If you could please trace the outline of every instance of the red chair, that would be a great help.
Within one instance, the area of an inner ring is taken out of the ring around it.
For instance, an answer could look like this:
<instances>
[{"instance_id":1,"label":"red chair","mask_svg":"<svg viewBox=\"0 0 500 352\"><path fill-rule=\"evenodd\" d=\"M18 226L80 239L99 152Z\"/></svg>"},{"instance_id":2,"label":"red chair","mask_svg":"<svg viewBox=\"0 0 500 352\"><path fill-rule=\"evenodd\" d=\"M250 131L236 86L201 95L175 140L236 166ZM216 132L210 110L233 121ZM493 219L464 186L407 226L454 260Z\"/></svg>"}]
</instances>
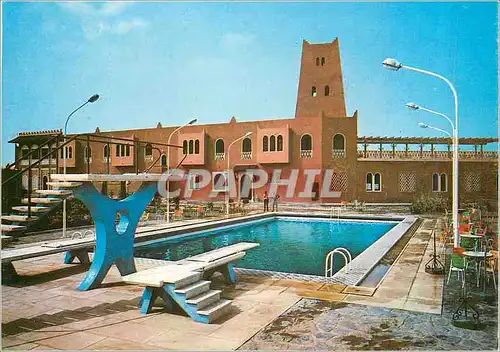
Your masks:
<instances>
[{"instance_id":1,"label":"red chair","mask_svg":"<svg viewBox=\"0 0 500 352\"><path fill-rule=\"evenodd\" d=\"M459 233L470 233L471 229L471 225L469 224L459 224Z\"/></svg>"}]
</instances>

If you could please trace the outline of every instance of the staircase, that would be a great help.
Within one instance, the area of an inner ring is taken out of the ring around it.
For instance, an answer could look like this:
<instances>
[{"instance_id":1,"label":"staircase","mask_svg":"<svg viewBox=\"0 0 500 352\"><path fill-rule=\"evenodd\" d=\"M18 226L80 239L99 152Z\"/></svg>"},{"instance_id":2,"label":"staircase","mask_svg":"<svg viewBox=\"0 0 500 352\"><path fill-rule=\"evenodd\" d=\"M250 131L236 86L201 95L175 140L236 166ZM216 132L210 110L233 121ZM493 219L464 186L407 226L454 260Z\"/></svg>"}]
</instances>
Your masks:
<instances>
[{"instance_id":1,"label":"staircase","mask_svg":"<svg viewBox=\"0 0 500 352\"><path fill-rule=\"evenodd\" d=\"M72 195L72 191L66 188L78 187L82 183L74 182L48 182L47 184L53 188L48 190L35 190L32 196L21 200L22 205L12 207L14 214L4 215L1 216L1 223L2 243L9 242L14 237L21 235L47 215L59 207L64 199ZM30 210L27 204L31 204ZM27 215L31 210L31 216Z\"/></svg>"}]
</instances>

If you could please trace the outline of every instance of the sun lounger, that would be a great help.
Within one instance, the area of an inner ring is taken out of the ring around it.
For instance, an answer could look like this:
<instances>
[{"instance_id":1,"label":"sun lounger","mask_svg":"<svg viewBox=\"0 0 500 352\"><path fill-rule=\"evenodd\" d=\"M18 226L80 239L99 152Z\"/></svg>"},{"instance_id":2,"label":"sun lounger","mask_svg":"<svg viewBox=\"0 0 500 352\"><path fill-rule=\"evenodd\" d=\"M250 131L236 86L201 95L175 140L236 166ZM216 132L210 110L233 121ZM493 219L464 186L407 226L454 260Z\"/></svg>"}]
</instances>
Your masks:
<instances>
[{"instance_id":1,"label":"sun lounger","mask_svg":"<svg viewBox=\"0 0 500 352\"><path fill-rule=\"evenodd\" d=\"M216 272L221 272L227 280L234 284L236 280L233 264L236 260L243 258L246 254L243 250L254 248L260 245L256 243L239 243L174 262L165 262L165 265L137 272L123 277L123 281L127 283L145 286L142 301L141 312L145 314L149 313L156 298L161 296L167 307L171 309L176 305L180 306L193 320L204 323L210 323L226 312L230 305L231 301L220 298L220 290L209 290L210 281L205 281Z\"/></svg>"}]
</instances>

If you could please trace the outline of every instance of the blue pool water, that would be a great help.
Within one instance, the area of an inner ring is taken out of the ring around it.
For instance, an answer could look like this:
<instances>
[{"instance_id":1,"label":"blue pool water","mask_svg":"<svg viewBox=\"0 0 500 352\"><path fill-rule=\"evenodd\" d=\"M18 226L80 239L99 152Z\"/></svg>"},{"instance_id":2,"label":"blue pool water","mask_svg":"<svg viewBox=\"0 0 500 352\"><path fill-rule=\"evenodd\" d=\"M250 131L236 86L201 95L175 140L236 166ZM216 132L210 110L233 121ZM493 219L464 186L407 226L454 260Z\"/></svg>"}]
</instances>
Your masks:
<instances>
[{"instance_id":1,"label":"blue pool water","mask_svg":"<svg viewBox=\"0 0 500 352\"><path fill-rule=\"evenodd\" d=\"M278 218L249 222L244 224L204 232L186 236L178 236L174 238L166 239L136 249L137 256L168 260L178 260L210 250L240 242L258 242L261 246L247 251L247 255L237 263L237 267L323 276L325 258L329 251L337 247L344 247L348 249L354 258L362 252L397 224L396 222L340 221L333 220L297 219ZM335 266L336 271L343 266L343 259L336 255Z\"/></svg>"}]
</instances>

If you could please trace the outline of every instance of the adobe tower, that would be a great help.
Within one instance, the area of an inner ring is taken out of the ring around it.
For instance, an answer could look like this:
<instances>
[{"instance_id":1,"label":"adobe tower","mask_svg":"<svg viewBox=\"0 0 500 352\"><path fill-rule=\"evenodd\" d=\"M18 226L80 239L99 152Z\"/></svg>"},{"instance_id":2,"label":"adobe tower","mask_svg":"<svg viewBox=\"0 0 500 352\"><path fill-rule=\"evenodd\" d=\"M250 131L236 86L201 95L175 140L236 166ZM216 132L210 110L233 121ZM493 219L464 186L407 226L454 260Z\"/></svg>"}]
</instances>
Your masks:
<instances>
[{"instance_id":1,"label":"adobe tower","mask_svg":"<svg viewBox=\"0 0 500 352\"><path fill-rule=\"evenodd\" d=\"M339 42L337 37L332 43L318 44L311 44L304 39L303 43L300 74L296 110L295 117L317 116L323 112L328 116L341 117L345 117L346 113L343 84L342 75Z\"/></svg>"}]
</instances>

